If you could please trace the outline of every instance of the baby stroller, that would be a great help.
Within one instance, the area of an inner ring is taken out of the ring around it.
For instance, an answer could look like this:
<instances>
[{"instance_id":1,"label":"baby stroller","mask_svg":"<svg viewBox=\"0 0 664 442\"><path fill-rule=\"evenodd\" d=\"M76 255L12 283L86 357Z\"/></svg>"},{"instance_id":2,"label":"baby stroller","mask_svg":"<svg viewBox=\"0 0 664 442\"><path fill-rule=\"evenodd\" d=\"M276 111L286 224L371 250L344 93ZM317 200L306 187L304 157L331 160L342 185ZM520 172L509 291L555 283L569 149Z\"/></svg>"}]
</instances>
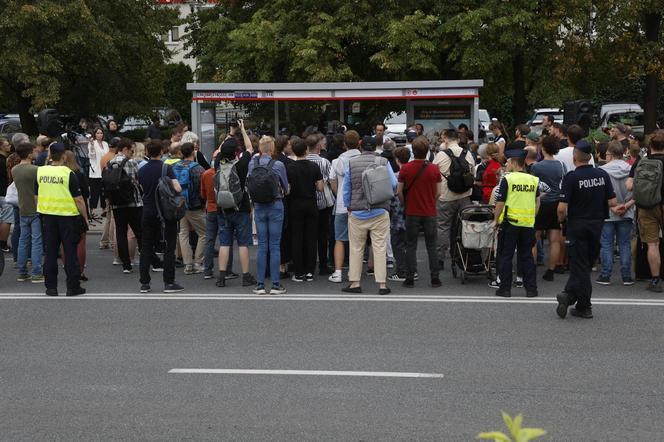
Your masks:
<instances>
[{"instance_id":1,"label":"baby stroller","mask_svg":"<svg viewBox=\"0 0 664 442\"><path fill-rule=\"evenodd\" d=\"M460 211L452 231L451 262L452 273L454 278L460 277L460 282L464 284L468 276L484 275L492 280L492 267L495 255L495 233L493 227L493 206L476 204L465 207Z\"/></svg>"}]
</instances>

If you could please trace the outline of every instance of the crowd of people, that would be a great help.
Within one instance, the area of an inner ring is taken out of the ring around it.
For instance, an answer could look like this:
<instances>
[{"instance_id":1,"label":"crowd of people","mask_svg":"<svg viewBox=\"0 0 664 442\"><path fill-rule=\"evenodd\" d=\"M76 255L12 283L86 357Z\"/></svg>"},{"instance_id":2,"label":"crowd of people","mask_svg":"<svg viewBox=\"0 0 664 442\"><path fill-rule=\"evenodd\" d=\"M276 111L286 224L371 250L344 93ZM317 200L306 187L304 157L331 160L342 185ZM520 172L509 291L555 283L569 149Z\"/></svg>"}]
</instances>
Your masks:
<instances>
[{"instance_id":1,"label":"crowd of people","mask_svg":"<svg viewBox=\"0 0 664 442\"><path fill-rule=\"evenodd\" d=\"M362 293L362 274L373 276L380 295L391 293L388 283L398 282L410 289L419 281L416 254L419 239L423 236L428 258L429 285L440 288L440 272L453 265L454 230L461 210L473 204L493 205L497 235L495 257L496 278L489 283L498 296L511 296L512 286L525 288L526 296L538 296L537 266L545 266L540 278L547 283L563 273L570 273L564 292L558 295L558 313L563 318L572 304L575 316L591 317L591 268L599 268L596 284L611 285L614 257L618 256L622 285L631 286L636 279L649 278L648 291L662 292L660 247L664 198L664 131L654 132L647 141L631 136L630 128L619 124L611 129L611 142L591 143L578 125L565 126L546 117L540 134L523 124L516 127L513 139L497 120L490 125L493 141L478 145L466 124L426 137L421 123L408 126L405 147L386 137L384 124L375 125L374 135L361 137L354 129L325 135L313 129L297 136L257 136L247 131L242 120L234 121L209 159L200 151L198 136L182 124L164 141L157 130L142 144L119 136L115 127L78 128L88 134L85 163L61 142L40 135L34 144L22 133L0 143L0 247L8 253L10 237L19 280L46 284L46 295L57 295L58 258L62 259L67 276L67 296L85 293L80 281L86 281L86 232L93 221L103 224L99 248L113 251L113 263L130 275L138 262L141 293L151 292L152 273L161 271L166 294L184 290L176 280L176 269L182 266L184 275L201 275L223 289L237 279L256 294L286 294L285 280L303 284L322 276L333 283L349 282L340 290L350 293ZM257 245L255 275L250 272L250 248ZM234 273L234 248L239 258L239 273ZM644 265L634 265L642 249Z\"/></svg>"}]
</instances>

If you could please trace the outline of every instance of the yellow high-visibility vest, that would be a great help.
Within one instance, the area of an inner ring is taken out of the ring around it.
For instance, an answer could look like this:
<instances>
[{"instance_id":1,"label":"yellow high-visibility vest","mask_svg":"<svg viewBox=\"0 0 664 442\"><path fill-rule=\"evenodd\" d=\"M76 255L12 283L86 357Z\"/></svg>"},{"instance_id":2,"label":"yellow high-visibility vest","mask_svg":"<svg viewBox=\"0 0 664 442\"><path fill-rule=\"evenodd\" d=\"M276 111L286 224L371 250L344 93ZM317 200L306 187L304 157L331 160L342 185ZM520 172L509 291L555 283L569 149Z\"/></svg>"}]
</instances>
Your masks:
<instances>
[{"instance_id":1,"label":"yellow high-visibility vest","mask_svg":"<svg viewBox=\"0 0 664 442\"><path fill-rule=\"evenodd\" d=\"M38 197L37 212L41 214L61 216L79 216L79 211L69 189L69 181L71 170L65 166L43 166L38 168L37 174L38 190Z\"/></svg>"},{"instance_id":2,"label":"yellow high-visibility vest","mask_svg":"<svg viewBox=\"0 0 664 442\"><path fill-rule=\"evenodd\" d=\"M173 165L181 161L181 158L170 158L164 161L164 163L168 165Z\"/></svg>"},{"instance_id":3,"label":"yellow high-visibility vest","mask_svg":"<svg viewBox=\"0 0 664 442\"><path fill-rule=\"evenodd\" d=\"M514 226L525 227L534 227L537 205L537 191L539 183L539 178L533 176L523 172L514 172L506 175L504 178L507 182L507 196L503 210L499 218L499 222L502 223L504 219Z\"/></svg>"}]
</instances>

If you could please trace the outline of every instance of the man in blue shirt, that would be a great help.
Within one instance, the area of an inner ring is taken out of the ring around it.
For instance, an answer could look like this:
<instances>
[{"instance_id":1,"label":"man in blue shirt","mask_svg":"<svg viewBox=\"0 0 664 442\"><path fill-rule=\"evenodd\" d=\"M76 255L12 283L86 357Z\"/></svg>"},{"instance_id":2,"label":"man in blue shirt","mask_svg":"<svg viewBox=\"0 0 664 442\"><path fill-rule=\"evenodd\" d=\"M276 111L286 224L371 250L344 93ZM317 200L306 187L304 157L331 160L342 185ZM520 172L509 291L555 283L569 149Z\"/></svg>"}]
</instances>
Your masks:
<instances>
[{"instance_id":1,"label":"man in blue shirt","mask_svg":"<svg viewBox=\"0 0 664 442\"><path fill-rule=\"evenodd\" d=\"M570 310L571 315L588 319L593 317L590 300L592 292L591 273L592 266L599 256L601 234L605 218L609 218L609 209L617 206L616 198L609 175L604 170L595 168L589 164L592 157L590 144L578 142L574 150L573 159L575 169L564 177L562 185L561 198L557 211L559 222L565 224L567 249L570 263L570 272L568 281L563 292L557 295L558 305L556 312L562 318L566 317L568 307L576 303L576 307Z\"/></svg>"},{"instance_id":2,"label":"man in blue shirt","mask_svg":"<svg viewBox=\"0 0 664 442\"><path fill-rule=\"evenodd\" d=\"M387 168L393 191L397 188L397 179L385 158L379 157L375 154L376 143L374 137L364 136L361 147L362 154L349 159L349 166L345 172L345 179L343 185L343 199L349 213L348 223L350 247L349 286L341 290L348 293L362 293L360 282L362 271L362 261L367 238L370 234L374 258L375 280L379 287L379 295L386 295L390 293L390 289L386 285L387 272L386 257L386 240L390 230L390 221L389 216L390 200L370 206L364 193L362 182L362 174L370 165L378 164Z\"/></svg>"}]
</instances>

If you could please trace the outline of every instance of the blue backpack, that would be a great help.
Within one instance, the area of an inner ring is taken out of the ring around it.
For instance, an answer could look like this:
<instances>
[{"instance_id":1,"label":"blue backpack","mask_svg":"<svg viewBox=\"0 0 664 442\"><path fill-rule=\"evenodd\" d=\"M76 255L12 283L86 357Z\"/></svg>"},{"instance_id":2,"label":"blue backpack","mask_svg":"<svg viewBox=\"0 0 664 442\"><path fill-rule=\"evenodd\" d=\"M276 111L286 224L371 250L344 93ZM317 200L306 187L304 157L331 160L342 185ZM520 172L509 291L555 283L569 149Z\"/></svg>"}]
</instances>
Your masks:
<instances>
[{"instance_id":1,"label":"blue backpack","mask_svg":"<svg viewBox=\"0 0 664 442\"><path fill-rule=\"evenodd\" d=\"M197 210L201 209L203 205L199 194L200 184L200 175L197 179L193 179L193 174L192 172L195 168L200 167L197 162L193 161L185 165L180 161L173 166L173 171L182 188L181 195L185 199L187 210Z\"/></svg>"}]
</instances>

